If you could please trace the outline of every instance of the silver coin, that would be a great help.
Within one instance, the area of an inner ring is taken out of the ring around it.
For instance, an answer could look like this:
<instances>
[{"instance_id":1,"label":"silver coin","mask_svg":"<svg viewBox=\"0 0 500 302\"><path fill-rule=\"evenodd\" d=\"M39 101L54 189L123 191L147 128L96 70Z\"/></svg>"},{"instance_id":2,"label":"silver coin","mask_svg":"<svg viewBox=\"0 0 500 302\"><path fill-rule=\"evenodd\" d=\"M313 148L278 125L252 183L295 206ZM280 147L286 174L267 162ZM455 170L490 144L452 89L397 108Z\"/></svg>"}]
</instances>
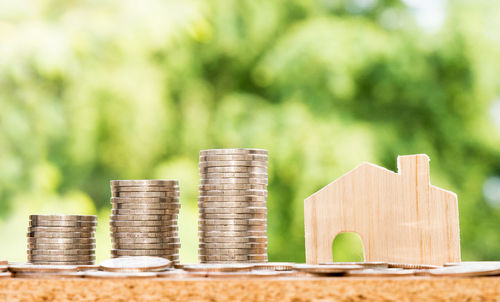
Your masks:
<instances>
[{"instance_id":1,"label":"silver coin","mask_svg":"<svg viewBox=\"0 0 500 302\"><path fill-rule=\"evenodd\" d=\"M45 244L94 244L96 239L92 238L38 238L28 237L27 239L28 243Z\"/></svg>"},{"instance_id":2,"label":"silver coin","mask_svg":"<svg viewBox=\"0 0 500 302\"><path fill-rule=\"evenodd\" d=\"M238 214L212 214L200 213L199 216L200 219L247 219L256 218L265 219L267 216L267 214L252 214L248 213Z\"/></svg>"},{"instance_id":3,"label":"silver coin","mask_svg":"<svg viewBox=\"0 0 500 302\"><path fill-rule=\"evenodd\" d=\"M359 270L363 269L363 266L357 265L319 265L299 264L295 264L293 268L296 271L309 273L314 274L331 274L344 273L353 270Z\"/></svg>"},{"instance_id":4,"label":"silver coin","mask_svg":"<svg viewBox=\"0 0 500 302\"><path fill-rule=\"evenodd\" d=\"M164 250L179 249L180 247L180 243L136 243L132 244L118 243L112 243L112 247L115 249L130 250L160 250L158 249Z\"/></svg>"},{"instance_id":5,"label":"silver coin","mask_svg":"<svg viewBox=\"0 0 500 302\"><path fill-rule=\"evenodd\" d=\"M48 249L46 250L53 249L95 249L95 244L85 244L65 243L55 244L35 243L28 243L27 246L30 249Z\"/></svg>"},{"instance_id":6,"label":"silver coin","mask_svg":"<svg viewBox=\"0 0 500 302\"><path fill-rule=\"evenodd\" d=\"M189 272L223 272L227 273L234 272L250 272L253 267L251 264L195 264L193 265L185 265L183 268L184 271Z\"/></svg>"},{"instance_id":7,"label":"silver coin","mask_svg":"<svg viewBox=\"0 0 500 302\"><path fill-rule=\"evenodd\" d=\"M267 223L267 219L199 219L199 225L222 225L220 226L227 225L240 225L255 226L266 225Z\"/></svg>"},{"instance_id":8,"label":"silver coin","mask_svg":"<svg viewBox=\"0 0 500 302\"><path fill-rule=\"evenodd\" d=\"M256 249L234 248L222 248L212 249L204 248L200 248L199 250L199 254L202 255L248 255L252 253L267 253L267 249Z\"/></svg>"},{"instance_id":9,"label":"silver coin","mask_svg":"<svg viewBox=\"0 0 500 302\"><path fill-rule=\"evenodd\" d=\"M29 219L33 221L44 220L67 221L97 221L97 216L93 215L30 215Z\"/></svg>"},{"instance_id":10,"label":"silver coin","mask_svg":"<svg viewBox=\"0 0 500 302\"><path fill-rule=\"evenodd\" d=\"M245 190L200 190L200 196L239 196L243 195L252 196L267 196L268 193L267 190L249 189Z\"/></svg>"},{"instance_id":11,"label":"silver coin","mask_svg":"<svg viewBox=\"0 0 500 302\"><path fill-rule=\"evenodd\" d=\"M143 210L123 209L114 209L116 210L112 210L111 214L114 215L160 215L177 216L178 211L176 210L153 210Z\"/></svg>"},{"instance_id":12,"label":"silver coin","mask_svg":"<svg viewBox=\"0 0 500 302\"><path fill-rule=\"evenodd\" d=\"M86 261L95 260L95 255L27 255L28 261L34 260L37 261Z\"/></svg>"},{"instance_id":13,"label":"silver coin","mask_svg":"<svg viewBox=\"0 0 500 302\"><path fill-rule=\"evenodd\" d=\"M206 209L207 208L243 208L247 207L256 208L266 208L267 204L266 202L200 202L202 201L198 202L198 207Z\"/></svg>"},{"instance_id":14,"label":"silver coin","mask_svg":"<svg viewBox=\"0 0 500 302\"><path fill-rule=\"evenodd\" d=\"M15 274L15 278L30 279L54 279L77 278L81 278L83 277L83 273L79 272L65 272L61 273L42 273L44 274L38 273L21 273Z\"/></svg>"},{"instance_id":15,"label":"silver coin","mask_svg":"<svg viewBox=\"0 0 500 302\"><path fill-rule=\"evenodd\" d=\"M164 221L173 220L177 221L178 215L118 215L110 214L110 219L114 221Z\"/></svg>"},{"instance_id":16,"label":"silver coin","mask_svg":"<svg viewBox=\"0 0 500 302\"><path fill-rule=\"evenodd\" d=\"M167 269L172 266L172 262L169 260L161 257L139 256L134 257L122 257L105 260L100 263L100 268L105 271L122 272L128 272L149 271L154 270Z\"/></svg>"},{"instance_id":17,"label":"silver coin","mask_svg":"<svg viewBox=\"0 0 500 302\"><path fill-rule=\"evenodd\" d=\"M119 204L123 203L130 204L167 204L180 205L179 200L177 197L112 197L110 200L112 204Z\"/></svg>"},{"instance_id":18,"label":"silver coin","mask_svg":"<svg viewBox=\"0 0 500 302\"><path fill-rule=\"evenodd\" d=\"M96 228L95 226L89 227L76 226L74 227L68 227L64 226L60 227L43 226L37 227L39 226L31 226L29 227L28 228L28 232L72 232L91 233L95 232Z\"/></svg>"},{"instance_id":19,"label":"silver coin","mask_svg":"<svg viewBox=\"0 0 500 302\"><path fill-rule=\"evenodd\" d=\"M268 226L264 225L251 226L245 225L201 225L200 227L199 225L199 230L204 232L209 231L235 231L233 232L242 231L266 231Z\"/></svg>"},{"instance_id":20,"label":"silver coin","mask_svg":"<svg viewBox=\"0 0 500 302\"><path fill-rule=\"evenodd\" d=\"M268 180L264 178L257 179L255 178L215 178L211 179L201 178L200 180L200 184L205 186L206 185L258 185L263 186L267 189Z\"/></svg>"},{"instance_id":21,"label":"silver coin","mask_svg":"<svg viewBox=\"0 0 500 302\"><path fill-rule=\"evenodd\" d=\"M267 167L263 166L222 166L224 167L219 166L217 167L199 167L200 174L209 173L267 173Z\"/></svg>"},{"instance_id":22,"label":"silver coin","mask_svg":"<svg viewBox=\"0 0 500 302\"><path fill-rule=\"evenodd\" d=\"M175 220L157 221L153 220L149 220L147 221L110 221L110 226L115 227L142 227L159 226L176 225L177 221Z\"/></svg>"},{"instance_id":23,"label":"silver coin","mask_svg":"<svg viewBox=\"0 0 500 302\"><path fill-rule=\"evenodd\" d=\"M275 271L292 271L293 269L294 263L280 262L267 262L263 263L257 263L253 264L253 268L254 270Z\"/></svg>"},{"instance_id":24,"label":"silver coin","mask_svg":"<svg viewBox=\"0 0 500 302\"><path fill-rule=\"evenodd\" d=\"M180 187L176 186L167 187L161 186L111 186L110 188L112 192L179 192Z\"/></svg>"},{"instance_id":25,"label":"silver coin","mask_svg":"<svg viewBox=\"0 0 500 302\"><path fill-rule=\"evenodd\" d=\"M250 249L256 247L251 244L247 242L245 243L208 243L200 242L199 244L199 248L202 249ZM264 245L260 248L266 247L266 244L262 244Z\"/></svg>"},{"instance_id":26,"label":"silver coin","mask_svg":"<svg viewBox=\"0 0 500 302\"><path fill-rule=\"evenodd\" d=\"M264 184L246 184L236 183L234 184L205 184L199 185L199 189L200 191L221 190L266 190L268 185Z\"/></svg>"},{"instance_id":27,"label":"silver coin","mask_svg":"<svg viewBox=\"0 0 500 302\"><path fill-rule=\"evenodd\" d=\"M259 173L237 172L233 172L219 173L214 172L210 173L201 173L200 175L200 179L222 179L220 180L229 179L254 179L267 180L268 178L268 174L266 173Z\"/></svg>"},{"instance_id":28,"label":"silver coin","mask_svg":"<svg viewBox=\"0 0 500 302\"><path fill-rule=\"evenodd\" d=\"M75 265L35 265L27 263L14 263L9 265L9 270L15 273L45 273L66 272L76 272L79 268Z\"/></svg>"},{"instance_id":29,"label":"silver coin","mask_svg":"<svg viewBox=\"0 0 500 302\"><path fill-rule=\"evenodd\" d=\"M388 264L387 262L377 261L373 261L371 262L332 262L320 263L320 265L360 265L367 269L382 268L388 268Z\"/></svg>"},{"instance_id":30,"label":"silver coin","mask_svg":"<svg viewBox=\"0 0 500 302\"><path fill-rule=\"evenodd\" d=\"M127 233L142 232L177 232L178 229L176 225L172 225L168 226L143 226L121 227L110 227L111 231L119 233L123 232Z\"/></svg>"},{"instance_id":31,"label":"silver coin","mask_svg":"<svg viewBox=\"0 0 500 302\"><path fill-rule=\"evenodd\" d=\"M267 237L203 237L199 239L201 243L260 243L267 244ZM259 241L254 241L257 239L255 238L260 238Z\"/></svg>"},{"instance_id":32,"label":"silver coin","mask_svg":"<svg viewBox=\"0 0 500 302\"><path fill-rule=\"evenodd\" d=\"M92 265L94 264L94 260L86 261L37 261L33 260L29 262L31 263L30 264L38 266L43 265L66 266L73 266Z\"/></svg>"},{"instance_id":33,"label":"silver coin","mask_svg":"<svg viewBox=\"0 0 500 302\"><path fill-rule=\"evenodd\" d=\"M166 232L168 231L152 232L144 232L141 231L137 232L117 232L111 233L111 237L115 239L115 240L121 238L173 238L177 238L178 236L178 232L176 231Z\"/></svg>"},{"instance_id":34,"label":"silver coin","mask_svg":"<svg viewBox=\"0 0 500 302\"><path fill-rule=\"evenodd\" d=\"M199 207L199 213L202 214L234 214L241 213L262 214L266 214L267 212L267 208L265 207L242 207L226 208L222 207L218 208Z\"/></svg>"},{"instance_id":35,"label":"silver coin","mask_svg":"<svg viewBox=\"0 0 500 302\"><path fill-rule=\"evenodd\" d=\"M177 254L178 254L176 250L171 250L173 251L167 250L136 250L116 249L112 249L110 253L114 256L161 256L159 257L166 256L173 256Z\"/></svg>"},{"instance_id":36,"label":"silver coin","mask_svg":"<svg viewBox=\"0 0 500 302\"><path fill-rule=\"evenodd\" d=\"M202 169L212 167L231 167L235 166L252 167L267 167L267 161L247 160L237 161L233 161L229 160L225 161L219 160L221 161L200 161L199 164L199 168Z\"/></svg>"},{"instance_id":37,"label":"silver coin","mask_svg":"<svg viewBox=\"0 0 500 302\"><path fill-rule=\"evenodd\" d=\"M94 255L96 250L92 249L84 249L60 250L40 249L30 249L26 251L28 252L26 253L33 255Z\"/></svg>"},{"instance_id":38,"label":"silver coin","mask_svg":"<svg viewBox=\"0 0 500 302\"><path fill-rule=\"evenodd\" d=\"M268 156L266 155L254 154L236 155L232 154L229 154L225 155L202 155L198 158L200 162L225 161L262 161L267 162L268 158Z\"/></svg>"},{"instance_id":39,"label":"silver coin","mask_svg":"<svg viewBox=\"0 0 500 302\"><path fill-rule=\"evenodd\" d=\"M27 235L28 237L39 238L92 238L94 237L94 233L77 232L28 232Z\"/></svg>"},{"instance_id":40,"label":"silver coin","mask_svg":"<svg viewBox=\"0 0 500 302\"><path fill-rule=\"evenodd\" d=\"M244 261L248 260L248 256L246 255L199 255L199 257L200 261L204 262L205 261Z\"/></svg>"},{"instance_id":41,"label":"silver coin","mask_svg":"<svg viewBox=\"0 0 500 302\"><path fill-rule=\"evenodd\" d=\"M111 180L110 183L111 186L178 186L178 180Z\"/></svg>"},{"instance_id":42,"label":"silver coin","mask_svg":"<svg viewBox=\"0 0 500 302\"><path fill-rule=\"evenodd\" d=\"M254 237L266 237L267 235L267 231L247 231L249 230L241 231L230 231L220 230L216 231L200 230L199 233L200 237L243 237L247 238Z\"/></svg>"},{"instance_id":43,"label":"silver coin","mask_svg":"<svg viewBox=\"0 0 500 302\"><path fill-rule=\"evenodd\" d=\"M49 227L93 227L97 226L97 222L93 221L67 221L61 220L63 221L51 220L30 220L29 222L29 226L32 227L38 227L42 226Z\"/></svg>"},{"instance_id":44,"label":"silver coin","mask_svg":"<svg viewBox=\"0 0 500 302\"><path fill-rule=\"evenodd\" d=\"M160 198L175 197L173 198L179 197L179 192L113 192L112 190L112 197L134 198Z\"/></svg>"},{"instance_id":45,"label":"silver coin","mask_svg":"<svg viewBox=\"0 0 500 302\"><path fill-rule=\"evenodd\" d=\"M232 196L208 196L202 195L198 197L198 201L205 202L264 202L268 199L267 198L266 196L244 195Z\"/></svg>"},{"instance_id":46,"label":"silver coin","mask_svg":"<svg viewBox=\"0 0 500 302\"><path fill-rule=\"evenodd\" d=\"M172 238L168 237L158 237L154 238L112 238L112 242L118 244L143 244L162 243L178 243L180 242L179 238L175 237Z\"/></svg>"},{"instance_id":47,"label":"silver coin","mask_svg":"<svg viewBox=\"0 0 500 302\"><path fill-rule=\"evenodd\" d=\"M229 149L211 149L201 150L200 153L201 156L206 155L212 155L223 154L221 155L228 154L260 154L267 155L268 151L264 149L246 148L231 148Z\"/></svg>"},{"instance_id":48,"label":"silver coin","mask_svg":"<svg viewBox=\"0 0 500 302\"><path fill-rule=\"evenodd\" d=\"M157 203L155 203L141 204L137 203L113 203L112 205L114 210L120 210L124 209L133 210L168 210L172 213L177 214L179 209L180 209L180 204Z\"/></svg>"}]
</instances>

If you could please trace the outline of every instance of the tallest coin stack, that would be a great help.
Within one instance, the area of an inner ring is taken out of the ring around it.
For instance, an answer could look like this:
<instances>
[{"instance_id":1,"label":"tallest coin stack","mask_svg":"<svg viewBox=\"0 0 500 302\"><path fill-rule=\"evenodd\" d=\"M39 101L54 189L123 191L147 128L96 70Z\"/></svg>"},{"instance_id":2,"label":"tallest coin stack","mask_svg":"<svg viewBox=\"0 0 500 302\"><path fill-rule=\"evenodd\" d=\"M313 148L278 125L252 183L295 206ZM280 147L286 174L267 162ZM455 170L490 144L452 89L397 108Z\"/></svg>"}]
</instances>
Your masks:
<instances>
[{"instance_id":1,"label":"tallest coin stack","mask_svg":"<svg viewBox=\"0 0 500 302\"><path fill-rule=\"evenodd\" d=\"M267 262L267 209L266 205L268 176L267 171L268 151L260 149L213 149L200 151L200 181L198 207L199 205L199 258L201 263L230 263Z\"/></svg>"}]
</instances>

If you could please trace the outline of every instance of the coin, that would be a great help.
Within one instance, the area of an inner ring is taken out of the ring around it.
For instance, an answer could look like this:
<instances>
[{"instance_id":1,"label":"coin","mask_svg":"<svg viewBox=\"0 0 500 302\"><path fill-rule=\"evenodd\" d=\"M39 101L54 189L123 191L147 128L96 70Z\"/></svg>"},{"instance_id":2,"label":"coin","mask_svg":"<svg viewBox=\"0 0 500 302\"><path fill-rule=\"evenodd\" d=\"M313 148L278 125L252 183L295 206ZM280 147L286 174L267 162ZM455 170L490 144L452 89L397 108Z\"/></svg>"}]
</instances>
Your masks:
<instances>
[{"instance_id":1,"label":"coin","mask_svg":"<svg viewBox=\"0 0 500 302\"><path fill-rule=\"evenodd\" d=\"M154 197L158 198L175 197L179 197L179 192L113 192L112 190L112 197L118 197L139 198L150 198Z\"/></svg>"},{"instance_id":2,"label":"coin","mask_svg":"<svg viewBox=\"0 0 500 302\"><path fill-rule=\"evenodd\" d=\"M86 261L95 260L95 255L29 255L27 256L29 261L33 260L46 261Z\"/></svg>"},{"instance_id":3,"label":"coin","mask_svg":"<svg viewBox=\"0 0 500 302\"><path fill-rule=\"evenodd\" d=\"M176 232L178 228L177 229L177 225L163 225L161 226L111 226L110 228L112 232L117 232L121 233L123 232L127 233L142 232Z\"/></svg>"},{"instance_id":4,"label":"coin","mask_svg":"<svg viewBox=\"0 0 500 302\"><path fill-rule=\"evenodd\" d=\"M233 232L252 231L263 231L263 232L267 230L267 226L265 225L257 225L253 226L245 225L201 225L200 227L199 225L199 230L204 232L209 231L226 231Z\"/></svg>"},{"instance_id":5,"label":"coin","mask_svg":"<svg viewBox=\"0 0 500 302\"><path fill-rule=\"evenodd\" d=\"M267 155L252 154L240 155L229 154L225 155L202 155L198 158L200 163L204 162L235 161L262 161L267 163L268 157Z\"/></svg>"},{"instance_id":6,"label":"coin","mask_svg":"<svg viewBox=\"0 0 500 302\"><path fill-rule=\"evenodd\" d=\"M267 243L267 237L205 237L200 239L200 242L207 243L256 243L256 238L261 238L260 244L261 243Z\"/></svg>"},{"instance_id":7,"label":"coin","mask_svg":"<svg viewBox=\"0 0 500 302\"><path fill-rule=\"evenodd\" d=\"M77 265L37 265L26 263L14 263L9 265L9 270L16 273L25 273L36 272L43 273L64 272L77 272Z\"/></svg>"},{"instance_id":8,"label":"coin","mask_svg":"<svg viewBox=\"0 0 500 302\"><path fill-rule=\"evenodd\" d=\"M29 217L31 221L44 220L67 221L97 221L97 216L93 215L30 215Z\"/></svg>"},{"instance_id":9,"label":"coin","mask_svg":"<svg viewBox=\"0 0 500 302\"><path fill-rule=\"evenodd\" d=\"M96 243L94 238L38 238L28 237L27 239L28 243L45 244L92 244Z\"/></svg>"},{"instance_id":10,"label":"coin","mask_svg":"<svg viewBox=\"0 0 500 302\"><path fill-rule=\"evenodd\" d=\"M199 167L200 172L201 174L206 173L267 173L267 167L263 166L218 166L214 167Z\"/></svg>"},{"instance_id":11,"label":"coin","mask_svg":"<svg viewBox=\"0 0 500 302\"><path fill-rule=\"evenodd\" d=\"M229 184L225 183L227 184L205 184L199 185L199 190L201 191L222 190L266 190L267 186L266 184L243 184L241 183Z\"/></svg>"},{"instance_id":12,"label":"coin","mask_svg":"<svg viewBox=\"0 0 500 302\"><path fill-rule=\"evenodd\" d=\"M248 264L196 264L192 265L185 265L182 269L188 272L250 272L252 269L252 265Z\"/></svg>"},{"instance_id":13,"label":"coin","mask_svg":"<svg viewBox=\"0 0 500 302\"><path fill-rule=\"evenodd\" d=\"M198 201L201 202L266 202L267 198L266 196L255 196L249 195L227 196L206 196L202 195L198 197Z\"/></svg>"},{"instance_id":14,"label":"coin","mask_svg":"<svg viewBox=\"0 0 500 302\"><path fill-rule=\"evenodd\" d=\"M224 207L216 208L209 208L199 207L199 212L203 214L226 214L247 213L256 213L263 214L267 213L267 208L265 207L243 207L223 208Z\"/></svg>"},{"instance_id":15,"label":"coin","mask_svg":"<svg viewBox=\"0 0 500 302\"><path fill-rule=\"evenodd\" d=\"M110 183L111 186L178 186L178 180L111 180Z\"/></svg>"},{"instance_id":16,"label":"coin","mask_svg":"<svg viewBox=\"0 0 500 302\"><path fill-rule=\"evenodd\" d=\"M265 214L252 214L248 213L236 214L210 214L200 213L199 216L200 219L246 219L257 218L264 219L268 216Z\"/></svg>"},{"instance_id":17,"label":"coin","mask_svg":"<svg viewBox=\"0 0 500 302\"><path fill-rule=\"evenodd\" d=\"M199 164L199 168L202 169L212 167L231 167L235 166L252 167L267 167L267 161L251 160L240 160L242 161L234 160L219 160L217 161L200 161Z\"/></svg>"},{"instance_id":18,"label":"coin","mask_svg":"<svg viewBox=\"0 0 500 302\"><path fill-rule=\"evenodd\" d=\"M180 207L179 199L176 197L112 197L110 200L112 204L130 203L135 204L142 204L146 205L151 204L166 204L179 205Z\"/></svg>"},{"instance_id":19,"label":"coin","mask_svg":"<svg viewBox=\"0 0 500 302\"><path fill-rule=\"evenodd\" d=\"M200 184L205 186L208 185L260 185L260 187L262 187L266 188L268 183L268 182L267 178L219 178L207 179L201 178L200 180Z\"/></svg>"},{"instance_id":20,"label":"coin","mask_svg":"<svg viewBox=\"0 0 500 302\"><path fill-rule=\"evenodd\" d=\"M117 232L111 233L112 238L116 239L125 238L158 238L158 237L162 238L164 237L168 238L177 237L179 232L175 231L170 231L148 232L138 231L136 232Z\"/></svg>"},{"instance_id":21,"label":"coin","mask_svg":"<svg viewBox=\"0 0 500 302\"><path fill-rule=\"evenodd\" d=\"M112 215L162 215L177 216L178 212L178 210L164 210L160 209L158 210L154 209L148 210L149 209L144 210L124 209L113 209L111 212Z\"/></svg>"},{"instance_id":22,"label":"coin","mask_svg":"<svg viewBox=\"0 0 500 302\"><path fill-rule=\"evenodd\" d=\"M389 277L406 276L410 276L415 274L415 270L408 270L396 268L382 268L380 269L367 269L351 271L346 272L347 277L348 276L357 277L368 277L372 276L383 277Z\"/></svg>"},{"instance_id":23,"label":"coin","mask_svg":"<svg viewBox=\"0 0 500 302\"><path fill-rule=\"evenodd\" d=\"M162 243L178 243L180 242L179 238L175 237L171 238L170 237L166 237L146 238L140 237L138 238L112 238L112 242L114 243L121 244L141 244Z\"/></svg>"},{"instance_id":24,"label":"coin","mask_svg":"<svg viewBox=\"0 0 500 302\"><path fill-rule=\"evenodd\" d=\"M320 265L360 265L366 268L388 268L388 264L387 262L377 261L374 261L370 262L332 262L320 263Z\"/></svg>"},{"instance_id":25,"label":"coin","mask_svg":"<svg viewBox=\"0 0 500 302\"><path fill-rule=\"evenodd\" d=\"M105 260L100 263L100 268L105 271L109 271L132 272L136 272L152 270L163 270L167 269L172 266L172 262L169 260L161 257L139 256L134 257L122 257Z\"/></svg>"},{"instance_id":26,"label":"coin","mask_svg":"<svg viewBox=\"0 0 500 302\"><path fill-rule=\"evenodd\" d=\"M55 249L57 250L49 249L30 249L26 252L31 255L91 255L95 254L95 250L91 249Z\"/></svg>"},{"instance_id":27,"label":"coin","mask_svg":"<svg viewBox=\"0 0 500 302\"><path fill-rule=\"evenodd\" d=\"M415 264L397 263L388 263L388 267L391 268L413 269L435 269L440 267L435 265L419 264Z\"/></svg>"},{"instance_id":28,"label":"coin","mask_svg":"<svg viewBox=\"0 0 500 302\"><path fill-rule=\"evenodd\" d=\"M4 265L0 265L0 272L4 272L8 270L8 265L6 264Z\"/></svg>"},{"instance_id":29,"label":"coin","mask_svg":"<svg viewBox=\"0 0 500 302\"><path fill-rule=\"evenodd\" d=\"M152 186L132 187L133 186L125 187L112 186L111 189L112 192L179 192L179 187L165 187L155 186L157 187Z\"/></svg>"},{"instance_id":30,"label":"coin","mask_svg":"<svg viewBox=\"0 0 500 302\"><path fill-rule=\"evenodd\" d=\"M244 261L248 260L248 256L246 255L204 255L200 254L199 257L200 261Z\"/></svg>"},{"instance_id":31,"label":"coin","mask_svg":"<svg viewBox=\"0 0 500 302\"><path fill-rule=\"evenodd\" d=\"M258 246L254 244L246 242L244 243L210 243L200 242L198 247L205 249L250 249L258 247L262 248L266 248L267 244L263 244Z\"/></svg>"},{"instance_id":32,"label":"coin","mask_svg":"<svg viewBox=\"0 0 500 302\"><path fill-rule=\"evenodd\" d=\"M61 227L41 226L31 226L29 227L28 228L28 232L70 232L91 233L95 232L96 228L95 226L89 227L84 227L80 226L70 227L63 226Z\"/></svg>"},{"instance_id":33,"label":"coin","mask_svg":"<svg viewBox=\"0 0 500 302\"><path fill-rule=\"evenodd\" d=\"M81 272L63 272L59 273L16 273L14 278L33 279L52 279L73 278L82 278L83 276Z\"/></svg>"},{"instance_id":34,"label":"coin","mask_svg":"<svg viewBox=\"0 0 500 302\"><path fill-rule=\"evenodd\" d=\"M243 208L247 207L256 208L265 208L267 203L265 202L200 202L202 201L198 202L198 207L201 208L205 209L210 208Z\"/></svg>"},{"instance_id":35,"label":"coin","mask_svg":"<svg viewBox=\"0 0 500 302\"><path fill-rule=\"evenodd\" d=\"M93 249L95 248L95 244L76 244L72 243L56 244L34 243L28 243L27 245L29 249Z\"/></svg>"},{"instance_id":36,"label":"coin","mask_svg":"<svg viewBox=\"0 0 500 302\"><path fill-rule=\"evenodd\" d=\"M114 221L165 221L172 220L177 221L178 215L116 215L112 214L111 216L110 214L110 219Z\"/></svg>"},{"instance_id":37,"label":"coin","mask_svg":"<svg viewBox=\"0 0 500 302\"><path fill-rule=\"evenodd\" d=\"M92 265L94 264L94 260L86 261L38 261L32 260L31 259L30 264L37 265L76 265L77 267L85 265Z\"/></svg>"},{"instance_id":38,"label":"coin","mask_svg":"<svg viewBox=\"0 0 500 302\"><path fill-rule=\"evenodd\" d=\"M158 220L160 221L152 220L142 221L138 220L134 221L115 221L111 220L110 222L110 226L115 227L145 227L160 226L175 225L177 221L175 220L164 220L166 221Z\"/></svg>"},{"instance_id":39,"label":"coin","mask_svg":"<svg viewBox=\"0 0 500 302\"><path fill-rule=\"evenodd\" d=\"M90 272L84 272L84 278L95 279L126 279L131 278L135 279L140 278L153 278L157 276L157 272L122 272L100 271L92 271Z\"/></svg>"},{"instance_id":40,"label":"coin","mask_svg":"<svg viewBox=\"0 0 500 302\"><path fill-rule=\"evenodd\" d=\"M293 269L294 263L280 262L268 262L264 263L257 263L253 264L253 268L254 270L275 271L292 271Z\"/></svg>"},{"instance_id":41,"label":"coin","mask_svg":"<svg viewBox=\"0 0 500 302\"><path fill-rule=\"evenodd\" d=\"M180 205L178 204L169 204L165 203L161 204L157 204L151 203L147 204L127 203L116 203L118 204L113 204L113 209L116 210L164 210L169 212L169 214L174 215L179 213Z\"/></svg>"},{"instance_id":42,"label":"coin","mask_svg":"<svg viewBox=\"0 0 500 302\"><path fill-rule=\"evenodd\" d=\"M93 227L97 226L97 222L93 221L68 221L60 220L62 221L52 220L41 220L37 219L39 220L30 220L29 225L29 226L34 227L42 226L49 227L67 227L65 226L72 227Z\"/></svg>"},{"instance_id":43,"label":"coin","mask_svg":"<svg viewBox=\"0 0 500 302\"><path fill-rule=\"evenodd\" d=\"M267 196L267 190L258 189L236 190L227 190L223 189L225 190L201 190L200 195L201 196L236 196L247 195L252 196L250 195L259 196Z\"/></svg>"},{"instance_id":44,"label":"coin","mask_svg":"<svg viewBox=\"0 0 500 302\"><path fill-rule=\"evenodd\" d=\"M1 273L0 274L0 278L8 278L12 277L12 273L8 272L3 272Z\"/></svg>"},{"instance_id":45,"label":"coin","mask_svg":"<svg viewBox=\"0 0 500 302\"><path fill-rule=\"evenodd\" d=\"M248 223L250 219L199 219L199 224L200 226L217 225L247 225L250 223Z\"/></svg>"},{"instance_id":46,"label":"coin","mask_svg":"<svg viewBox=\"0 0 500 302\"><path fill-rule=\"evenodd\" d=\"M267 236L267 232L265 231L223 231L225 230L213 231L199 230L199 235L202 237L243 237L248 238L259 237L263 237Z\"/></svg>"},{"instance_id":47,"label":"coin","mask_svg":"<svg viewBox=\"0 0 500 302\"><path fill-rule=\"evenodd\" d=\"M295 264L293 269L297 271L315 274L334 274L343 273L354 270L360 270L364 267L360 265L317 265L299 264Z\"/></svg>"},{"instance_id":48,"label":"coin","mask_svg":"<svg viewBox=\"0 0 500 302\"><path fill-rule=\"evenodd\" d=\"M111 254L115 256L170 256L168 257L173 256L177 254L176 250L171 251L167 250L137 250L115 249L111 249Z\"/></svg>"},{"instance_id":49,"label":"coin","mask_svg":"<svg viewBox=\"0 0 500 302\"><path fill-rule=\"evenodd\" d=\"M230 154L260 154L267 155L268 151L264 149L244 148L233 148L229 149L213 149L201 150L200 153L201 156L205 155Z\"/></svg>"},{"instance_id":50,"label":"coin","mask_svg":"<svg viewBox=\"0 0 500 302\"><path fill-rule=\"evenodd\" d=\"M267 180L268 178L268 174L266 173L259 173L237 172L233 172L219 173L214 172L210 173L200 173L200 178L203 179L241 179L239 178L248 179L252 178L255 179L263 179Z\"/></svg>"},{"instance_id":51,"label":"coin","mask_svg":"<svg viewBox=\"0 0 500 302\"><path fill-rule=\"evenodd\" d=\"M116 243L116 242L111 245L115 249L136 250L148 250L169 249L176 249L180 248L180 243L132 243L134 244Z\"/></svg>"},{"instance_id":52,"label":"coin","mask_svg":"<svg viewBox=\"0 0 500 302\"><path fill-rule=\"evenodd\" d=\"M28 237L39 238L89 238L94 237L94 233L78 232L28 232L27 235Z\"/></svg>"},{"instance_id":53,"label":"coin","mask_svg":"<svg viewBox=\"0 0 500 302\"><path fill-rule=\"evenodd\" d=\"M496 265L472 264L473 265L452 266L435 269L428 270L428 273L432 276L437 276L460 277L468 277L491 276L495 276L500 275L500 266Z\"/></svg>"}]
</instances>

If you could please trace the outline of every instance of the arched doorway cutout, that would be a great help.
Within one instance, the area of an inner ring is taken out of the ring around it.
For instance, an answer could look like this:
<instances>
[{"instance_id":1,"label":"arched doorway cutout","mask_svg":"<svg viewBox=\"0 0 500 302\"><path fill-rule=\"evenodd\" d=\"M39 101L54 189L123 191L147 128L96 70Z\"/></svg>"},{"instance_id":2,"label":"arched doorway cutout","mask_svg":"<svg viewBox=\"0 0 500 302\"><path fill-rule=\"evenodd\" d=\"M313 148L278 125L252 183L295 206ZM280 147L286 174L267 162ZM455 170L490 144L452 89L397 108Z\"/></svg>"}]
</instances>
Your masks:
<instances>
[{"instance_id":1,"label":"arched doorway cutout","mask_svg":"<svg viewBox=\"0 0 500 302\"><path fill-rule=\"evenodd\" d=\"M364 253L364 249L363 245L362 240L359 234L355 232L343 232L336 235L333 241L332 246L332 262L361 262L365 260Z\"/></svg>"}]
</instances>

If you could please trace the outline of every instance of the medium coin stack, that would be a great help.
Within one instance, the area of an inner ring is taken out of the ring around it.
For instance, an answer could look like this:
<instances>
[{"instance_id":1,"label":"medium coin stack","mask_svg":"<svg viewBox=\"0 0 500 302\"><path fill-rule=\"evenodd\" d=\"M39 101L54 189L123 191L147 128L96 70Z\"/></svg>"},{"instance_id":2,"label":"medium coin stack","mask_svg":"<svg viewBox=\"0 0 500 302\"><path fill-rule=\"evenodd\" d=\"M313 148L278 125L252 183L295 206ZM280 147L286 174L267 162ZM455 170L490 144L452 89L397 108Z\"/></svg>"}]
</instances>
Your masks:
<instances>
[{"instance_id":1,"label":"medium coin stack","mask_svg":"<svg viewBox=\"0 0 500 302\"><path fill-rule=\"evenodd\" d=\"M94 264L95 258L95 240L94 235L97 224L97 217L89 215L30 215L30 222L27 235L27 244L28 248L27 253L28 262L35 264L60 265L89 265Z\"/></svg>"},{"instance_id":2,"label":"medium coin stack","mask_svg":"<svg viewBox=\"0 0 500 302\"><path fill-rule=\"evenodd\" d=\"M110 218L110 223L112 244L111 257L128 256L154 256L167 258L174 263L179 263L179 252L180 244L178 234L177 220L180 207L178 180L112 180L111 184L112 198L111 196L112 210Z\"/></svg>"},{"instance_id":3,"label":"medium coin stack","mask_svg":"<svg viewBox=\"0 0 500 302\"><path fill-rule=\"evenodd\" d=\"M201 263L232 263L267 262L267 209L266 205L268 176L267 175L267 164L268 154L267 150L257 149L213 149L200 151L200 180L198 205L199 209L199 259Z\"/></svg>"}]
</instances>

